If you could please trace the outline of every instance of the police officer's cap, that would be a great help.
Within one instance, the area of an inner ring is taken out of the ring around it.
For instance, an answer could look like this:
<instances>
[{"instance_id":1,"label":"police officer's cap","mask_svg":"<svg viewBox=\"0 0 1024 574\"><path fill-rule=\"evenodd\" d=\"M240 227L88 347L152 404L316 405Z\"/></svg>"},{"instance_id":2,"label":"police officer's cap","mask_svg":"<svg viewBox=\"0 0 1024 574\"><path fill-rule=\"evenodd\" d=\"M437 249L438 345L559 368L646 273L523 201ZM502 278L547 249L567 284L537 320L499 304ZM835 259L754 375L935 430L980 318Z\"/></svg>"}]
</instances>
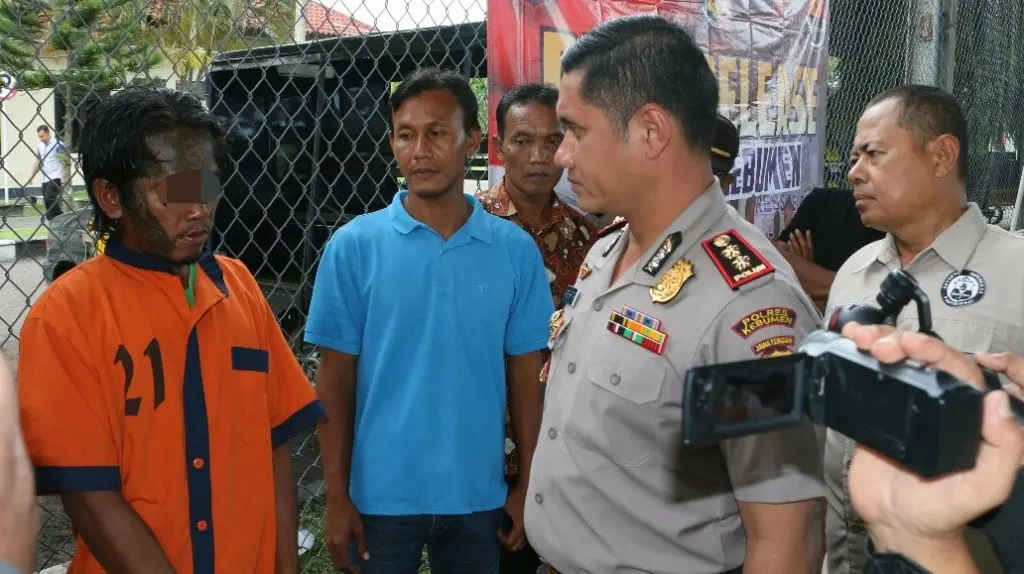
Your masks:
<instances>
[{"instance_id":1,"label":"police officer's cap","mask_svg":"<svg viewBox=\"0 0 1024 574\"><path fill-rule=\"evenodd\" d=\"M711 151L712 167L716 175L729 173L732 169L739 150L739 135L737 127L725 117L719 114L717 120L715 134L712 144Z\"/></svg>"}]
</instances>

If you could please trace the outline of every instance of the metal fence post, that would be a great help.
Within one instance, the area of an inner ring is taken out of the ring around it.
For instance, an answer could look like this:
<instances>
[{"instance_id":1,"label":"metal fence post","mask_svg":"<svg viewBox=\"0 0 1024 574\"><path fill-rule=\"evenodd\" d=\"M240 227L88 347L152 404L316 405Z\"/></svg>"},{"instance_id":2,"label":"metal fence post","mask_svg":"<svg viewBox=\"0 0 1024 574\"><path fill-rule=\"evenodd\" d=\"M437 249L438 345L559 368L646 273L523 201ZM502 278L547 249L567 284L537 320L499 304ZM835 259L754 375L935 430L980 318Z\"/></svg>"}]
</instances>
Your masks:
<instances>
[{"instance_id":1,"label":"metal fence post","mask_svg":"<svg viewBox=\"0 0 1024 574\"><path fill-rule=\"evenodd\" d=\"M1024 201L1024 162L1021 162L1022 166L1021 175L1010 222L1010 231L1016 231L1021 228L1020 224L1022 201Z\"/></svg>"}]
</instances>

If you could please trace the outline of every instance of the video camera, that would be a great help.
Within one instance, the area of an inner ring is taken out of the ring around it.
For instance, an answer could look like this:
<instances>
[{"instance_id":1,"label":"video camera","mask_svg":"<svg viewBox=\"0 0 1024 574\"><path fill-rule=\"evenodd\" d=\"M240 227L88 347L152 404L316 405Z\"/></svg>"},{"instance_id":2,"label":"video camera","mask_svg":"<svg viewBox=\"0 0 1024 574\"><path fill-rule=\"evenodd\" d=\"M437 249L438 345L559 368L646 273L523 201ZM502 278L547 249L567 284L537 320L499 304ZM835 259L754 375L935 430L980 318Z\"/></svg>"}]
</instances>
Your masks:
<instances>
[{"instance_id":1,"label":"video camera","mask_svg":"<svg viewBox=\"0 0 1024 574\"><path fill-rule=\"evenodd\" d=\"M838 309L829 321L829 329L811 332L794 355L695 367L686 373L683 406L683 440L686 445L705 445L731 438L795 427L806 417L872 449L926 478L973 468L981 441L983 392L949 374L912 361L891 365L881 364L869 354L858 350L854 342L838 334L850 320L863 324L894 324L898 315L910 301L916 302L921 332L933 336L929 299L912 276L902 270L893 270L882 283L877 299L879 307L854 304ZM1018 419L1024 420L1024 404L1011 396L1011 405ZM985 370L988 390L1001 388L996 374Z\"/></svg>"}]
</instances>

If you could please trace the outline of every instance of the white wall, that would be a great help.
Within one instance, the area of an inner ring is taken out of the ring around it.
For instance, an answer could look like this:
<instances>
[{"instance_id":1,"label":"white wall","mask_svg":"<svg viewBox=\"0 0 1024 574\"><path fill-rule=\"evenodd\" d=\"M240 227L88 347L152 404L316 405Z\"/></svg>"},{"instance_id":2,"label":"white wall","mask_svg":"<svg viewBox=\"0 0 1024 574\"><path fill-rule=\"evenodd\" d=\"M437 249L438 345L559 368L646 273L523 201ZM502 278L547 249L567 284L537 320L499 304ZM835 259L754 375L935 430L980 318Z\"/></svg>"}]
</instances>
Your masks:
<instances>
[{"instance_id":1,"label":"white wall","mask_svg":"<svg viewBox=\"0 0 1024 574\"><path fill-rule=\"evenodd\" d=\"M18 91L15 97L3 103L3 117L0 121L3 129L0 135L0 158L3 158L3 166L0 170L0 184L11 189L27 188L29 194L37 194L42 182L38 174L32 182L28 181L35 156L35 150L38 140L36 129L39 125L55 126L53 90L45 89L26 92ZM153 76L167 78L167 86L172 88L176 86L176 80L171 63L165 62L153 70ZM65 68L63 58L45 58L40 62L49 69L55 70ZM84 186L80 171L75 164L72 179L74 186Z\"/></svg>"}]
</instances>

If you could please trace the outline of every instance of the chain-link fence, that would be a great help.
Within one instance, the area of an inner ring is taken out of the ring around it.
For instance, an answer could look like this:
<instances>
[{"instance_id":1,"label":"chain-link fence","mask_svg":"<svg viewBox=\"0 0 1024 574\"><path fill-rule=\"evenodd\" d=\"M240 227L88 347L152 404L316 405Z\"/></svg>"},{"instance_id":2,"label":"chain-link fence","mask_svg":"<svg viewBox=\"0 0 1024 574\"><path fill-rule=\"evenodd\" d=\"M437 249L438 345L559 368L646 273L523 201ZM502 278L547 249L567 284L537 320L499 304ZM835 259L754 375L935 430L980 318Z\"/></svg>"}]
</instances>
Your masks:
<instances>
[{"instance_id":1,"label":"chain-link fence","mask_svg":"<svg viewBox=\"0 0 1024 574\"><path fill-rule=\"evenodd\" d=\"M80 131L91 103L129 84L159 84L195 92L230 128L232 172L226 175L224 198L217 214L212 248L242 259L258 279L308 372L316 371L317 355L301 344L301 333L319 253L331 232L356 215L386 206L400 182L387 142L387 101L394 84L421 65L436 65L460 70L472 80L486 117L486 0L400 0L0 0L0 175L4 184L0 215L0 319L6 327L1 347L10 364L16 368L20 327L29 307L54 277L95 254L95 240L87 230L92 215L76 158ZM1024 4L1004 0L831 0L826 138L826 184L842 185L857 118L870 97L884 89L908 81L941 85L954 92L967 110L971 132L971 199L1009 213L1021 174L1018 143L1024 135L1024 40ZM292 445L301 501L300 533L304 573L332 572L323 543L323 490L314 435L297 436ZM70 525L55 498L39 500L42 511L37 570L65 565L75 548ZM486 150L481 148L466 188L486 185ZM39 154L55 153L57 162L43 160L42 175L33 172ZM51 143L40 142L39 125L49 127ZM742 14L744 0L733 1L733 14ZM60 187L42 183L60 175ZM536 2L515 0L525 10ZM65 153L51 152L57 140Z\"/></svg>"},{"instance_id":2,"label":"chain-link fence","mask_svg":"<svg viewBox=\"0 0 1024 574\"><path fill-rule=\"evenodd\" d=\"M320 249L331 232L353 216L385 206L397 188L397 175L388 147L388 98L395 83L422 65L459 69L472 80L486 119L485 0L455 0L443 3L386 1L242 0L1 0L0 5L0 99L0 152L4 197L1 205L0 256L5 273L0 283L0 320L4 322L3 351L13 368L17 365L18 335L27 310L52 279L96 253L95 239L87 229L92 215L77 160L80 133L91 103L127 85L165 85L197 94L229 128L233 170L224 180L225 194L216 217L212 248L243 260L258 279L311 377L318 357L300 344L301 332ZM323 490L316 437L310 432L291 442L300 497L300 547L303 574L334 572L323 546ZM41 520L36 571L62 571L75 549L70 524L56 498L40 498ZM486 152L483 148L471 169L476 184L486 185ZM49 195L59 194L60 216L54 216ZM40 142L39 126L49 127L50 142ZM37 155L53 158L42 162L41 173L34 173ZM42 183L60 175L61 187Z\"/></svg>"},{"instance_id":3,"label":"chain-link fence","mask_svg":"<svg viewBox=\"0 0 1024 574\"><path fill-rule=\"evenodd\" d=\"M826 135L826 185L844 186L849 152L860 113L873 96L887 88L908 82L938 85L955 94L966 114L970 133L968 191L970 199L989 209L990 220L1008 227L1014 200L1021 180L1020 143L1024 135L1024 117L1019 113L1024 102L1024 3L999 0L832 0Z\"/></svg>"}]
</instances>

